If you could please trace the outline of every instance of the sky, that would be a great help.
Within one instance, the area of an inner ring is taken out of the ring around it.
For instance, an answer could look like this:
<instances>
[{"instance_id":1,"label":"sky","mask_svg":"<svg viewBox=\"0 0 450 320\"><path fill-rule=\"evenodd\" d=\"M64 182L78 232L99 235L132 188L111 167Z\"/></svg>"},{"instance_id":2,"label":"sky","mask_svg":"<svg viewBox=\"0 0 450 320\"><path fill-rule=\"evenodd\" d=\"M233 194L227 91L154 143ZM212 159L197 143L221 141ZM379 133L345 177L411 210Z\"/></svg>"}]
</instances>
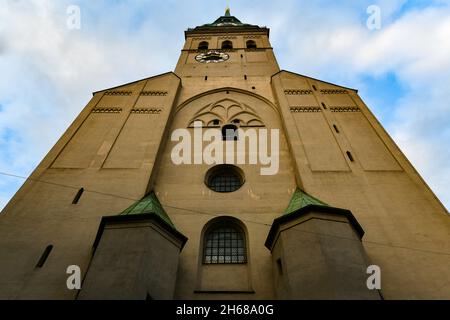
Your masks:
<instances>
[{"instance_id":1,"label":"sky","mask_svg":"<svg viewBox=\"0 0 450 320\"><path fill-rule=\"evenodd\" d=\"M444 205L450 207L450 0L377 0L317 1L285 0L281 1L229 0L192 1L186 0L137 1L103 0L68 1L64 0L0 0L0 172L25 177L31 173L91 98L93 92L173 70L184 42L184 30L213 21L222 14L228 4L232 14L244 22L270 27L271 42L281 68L359 90L360 95L384 127ZM0 174L0 209L5 206L25 180ZM79 28L75 23L73 7L80 10Z\"/></svg>"}]
</instances>

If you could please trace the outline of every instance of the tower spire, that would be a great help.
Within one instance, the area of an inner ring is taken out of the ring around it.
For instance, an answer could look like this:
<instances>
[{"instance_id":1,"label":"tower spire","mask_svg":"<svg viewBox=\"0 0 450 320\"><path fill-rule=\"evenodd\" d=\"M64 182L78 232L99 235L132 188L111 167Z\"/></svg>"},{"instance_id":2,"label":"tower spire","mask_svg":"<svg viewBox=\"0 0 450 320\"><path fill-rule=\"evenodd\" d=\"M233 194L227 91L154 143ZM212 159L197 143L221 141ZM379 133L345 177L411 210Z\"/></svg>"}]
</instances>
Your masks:
<instances>
[{"instance_id":1,"label":"tower spire","mask_svg":"<svg viewBox=\"0 0 450 320\"><path fill-rule=\"evenodd\" d=\"M228 4L225 10L225 16L231 16L230 10L230 6L229 8Z\"/></svg>"}]
</instances>

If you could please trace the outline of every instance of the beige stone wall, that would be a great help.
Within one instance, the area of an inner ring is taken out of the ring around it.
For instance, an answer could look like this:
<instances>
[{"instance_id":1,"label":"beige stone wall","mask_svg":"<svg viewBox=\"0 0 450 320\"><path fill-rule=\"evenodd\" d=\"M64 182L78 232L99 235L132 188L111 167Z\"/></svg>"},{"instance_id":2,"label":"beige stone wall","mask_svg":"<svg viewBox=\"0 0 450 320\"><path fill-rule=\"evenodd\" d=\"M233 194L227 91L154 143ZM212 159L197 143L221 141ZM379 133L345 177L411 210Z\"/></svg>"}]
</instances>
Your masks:
<instances>
[{"instance_id":1,"label":"beige stone wall","mask_svg":"<svg viewBox=\"0 0 450 320\"><path fill-rule=\"evenodd\" d=\"M180 240L173 236L153 220L141 216L139 220L124 221L123 218L131 218L127 216L121 216L122 221L106 222L101 232L101 237L95 249L95 254L91 261L77 300L143 300L147 298L158 300L173 299L178 265L178 256L182 245Z\"/></svg>"},{"instance_id":2,"label":"beige stone wall","mask_svg":"<svg viewBox=\"0 0 450 320\"><path fill-rule=\"evenodd\" d=\"M280 223L276 230L273 241L270 245L272 254L274 281L278 299L316 299L323 300L333 299L348 300L352 299L371 300L377 300L381 298L378 290L369 290L366 285L367 275L366 271L369 263L360 240L360 235L345 216L339 214L314 212L314 209L307 212L291 214L289 222Z\"/></svg>"}]
</instances>

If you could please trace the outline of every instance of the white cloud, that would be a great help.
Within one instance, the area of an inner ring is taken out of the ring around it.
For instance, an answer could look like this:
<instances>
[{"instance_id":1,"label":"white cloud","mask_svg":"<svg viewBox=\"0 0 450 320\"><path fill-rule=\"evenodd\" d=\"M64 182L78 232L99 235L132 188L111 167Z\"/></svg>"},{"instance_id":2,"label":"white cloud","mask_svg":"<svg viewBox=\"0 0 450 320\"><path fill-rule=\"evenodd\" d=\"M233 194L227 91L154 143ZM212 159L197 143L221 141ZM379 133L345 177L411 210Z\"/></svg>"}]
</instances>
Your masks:
<instances>
[{"instance_id":1,"label":"white cloud","mask_svg":"<svg viewBox=\"0 0 450 320\"><path fill-rule=\"evenodd\" d=\"M165 33L147 21L133 31L133 38L124 30L114 25L113 17L106 15L107 25L103 24L92 27L82 25L82 30L69 30L66 26L67 13L65 4L48 0L34 0L32 1L8 1L0 6L0 102L0 171L14 173L27 176L43 157L89 100L92 92L162 72L168 71L167 66L173 66L179 49L176 45L166 41ZM0 177L0 209L6 204L6 199L12 196L15 190L22 182L12 183L10 178ZM116 9L125 15L129 13L124 5ZM170 54L161 50L153 50L154 47L167 49Z\"/></svg>"},{"instance_id":2,"label":"white cloud","mask_svg":"<svg viewBox=\"0 0 450 320\"><path fill-rule=\"evenodd\" d=\"M90 98L91 92L173 69L183 41L182 32L186 27L210 22L223 12L222 4L217 4L206 14L201 1L179 2L172 1L145 3L118 2L111 6L107 1L82 2L82 30L69 31L66 27L68 1L31 0L27 1L3 1L0 7L0 108L0 170L27 175L55 142ZM450 8L447 1L431 1L439 5L401 13L405 0L389 0L348 2L287 0L282 2L267 1L261 4L254 1L231 2L232 12L244 22L270 26L271 39L282 68L355 87L360 83L364 85L363 76L377 76L392 72L404 88L403 97L390 107L387 129L421 174L445 204L450 207L450 193L447 189L450 181L450 88ZM383 22L381 30L371 31L366 28L366 7L373 3L381 6ZM0 184L0 209L12 193L4 179ZM144 12L152 7L151 18L143 19L138 25L131 25L137 12ZM367 98L371 101L379 93L370 91Z\"/></svg>"},{"instance_id":3,"label":"white cloud","mask_svg":"<svg viewBox=\"0 0 450 320\"><path fill-rule=\"evenodd\" d=\"M295 20L292 14L284 23L297 30L308 30L308 32L293 32L286 35L288 47L284 49L283 56L284 60L289 62L289 69L309 75L338 83L353 84L363 81L361 77L368 76L377 77L387 74L394 74L397 80L404 89L403 96L385 112L391 120L387 128L391 135L426 181L446 206L450 207L450 193L448 189L450 182L450 45L450 8L447 2L446 6L424 8L420 10L410 10L382 26L381 30L371 31L367 29L363 20L346 19L341 16L331 16L333 28L328 25L317 25L315 15L304 15L301 20ZM404 1L398 1L395 5L386 8L386 3L380 5L382 12L389 11L387 15L398 14ZM376 97L380 92L368 92L368 98ZM329 14L329 9L324 9L324 18ZM314 25L314 29L308 29L307 25ZM377 107L368 105L373 109Z\"/></svg>"}]
</instances>

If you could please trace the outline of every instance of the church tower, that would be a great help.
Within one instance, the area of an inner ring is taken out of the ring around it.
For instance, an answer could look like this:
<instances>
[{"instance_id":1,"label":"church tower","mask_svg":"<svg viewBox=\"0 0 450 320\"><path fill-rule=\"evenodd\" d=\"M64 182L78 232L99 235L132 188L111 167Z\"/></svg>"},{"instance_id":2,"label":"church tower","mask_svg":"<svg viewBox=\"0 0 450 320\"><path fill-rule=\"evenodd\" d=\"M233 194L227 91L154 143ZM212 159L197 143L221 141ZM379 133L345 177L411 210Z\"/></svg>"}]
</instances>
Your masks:
<instances>
[{"instance_id":1,"label":"church tower","mask_svg":"<svg viewBox=\"0 0 450 320\"><path fill-rule=\"evenodd\" d=\"M217 21L185 31L185 42L174 72L169 72L94 93L91 100L5 208L0 216L0 299L440 299L450 299L450 286L446 282L450 277L450 225L448 213L360 98L356 90L280 69L269 40L269 29L241 22L227 10ZM80 269L81 289L68 288L68 266ZM381 277L381 287L366 284L374 265Z\"/></svg>"}]
</instances>

